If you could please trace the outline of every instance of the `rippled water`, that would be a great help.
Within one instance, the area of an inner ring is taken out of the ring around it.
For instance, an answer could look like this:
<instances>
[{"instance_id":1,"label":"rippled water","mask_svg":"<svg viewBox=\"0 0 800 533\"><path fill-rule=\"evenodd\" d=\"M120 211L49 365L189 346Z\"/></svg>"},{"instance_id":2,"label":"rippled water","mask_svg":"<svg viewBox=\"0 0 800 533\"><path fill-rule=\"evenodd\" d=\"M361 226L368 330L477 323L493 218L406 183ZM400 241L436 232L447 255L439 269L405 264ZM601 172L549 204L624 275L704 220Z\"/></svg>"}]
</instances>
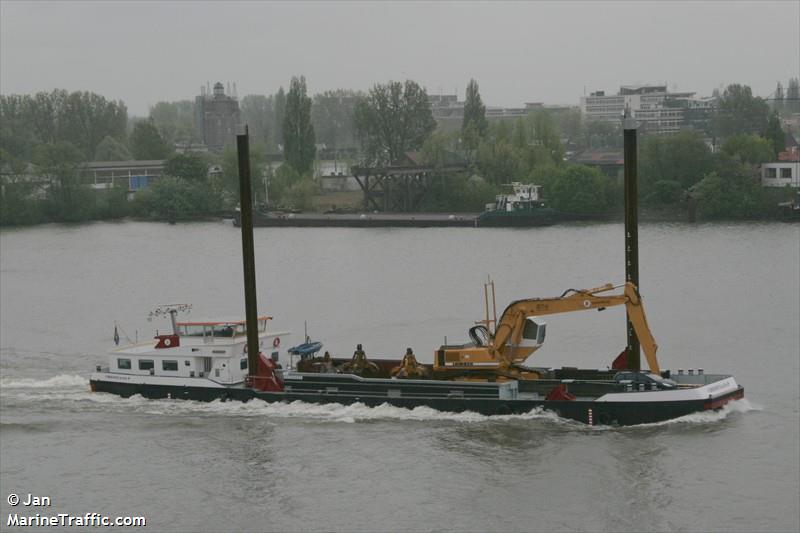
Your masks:
<instances>
[{"instance_id":1,"label":"rippled water","mask_svg":"<svg viewBox=\"0 0 800 533\"><path fill-rule=\"evenodd\" d=\"M800 529L800 232L797 225L646 225L641 228L642 290L663 367L733 373L746 388L746 399L716 413L700 413L667 423L620 429L583 426L538 410L522 416L487 417L471 413L447 414L425 409L327 405L158 401L88 393L87 377L111 343L115 319L129 336L144 338L161 325L145 321L148 310L160 303L185 300L194 304L193 318L240 315L243 304L238 230L224 223L169 225L127 222L45 227L0 232L0 483L3 526L11 509L5 501L7 493L50 495L55 512L146 515L150 531L292 530L619 531L666 530L707 531L791 531ZM559 295L568 287L584 288L622 279L621 225L608 224L521 230L489 229L256 229L259 308L300 341L304 325L336 355L349 355L359 341L370 355L402 355L408 345L427 362L444 337L458 343L483 312L482 281L490 274L498 284L498 307L519 297ZM624 310L548 317L548 340L532 364L606 366L624 344Z\"/></svg>"}]
</instances>

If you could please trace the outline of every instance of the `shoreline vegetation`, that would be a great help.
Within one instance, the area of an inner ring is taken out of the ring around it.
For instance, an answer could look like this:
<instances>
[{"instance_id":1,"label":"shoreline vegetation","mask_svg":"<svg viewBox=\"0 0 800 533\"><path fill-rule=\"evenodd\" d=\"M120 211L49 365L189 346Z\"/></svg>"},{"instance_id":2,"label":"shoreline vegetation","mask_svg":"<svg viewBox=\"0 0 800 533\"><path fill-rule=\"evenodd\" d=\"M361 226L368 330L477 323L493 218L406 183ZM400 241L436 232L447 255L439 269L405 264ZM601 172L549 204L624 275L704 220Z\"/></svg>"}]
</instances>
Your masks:
<instances>
[{"instance_id":1,"label":"shoreline vegetation","mask_svg":"<svg viewBox=\"0 0 800 533\"><path fill-rule=\"evenodd\" d=\"M572 162L569 155L588 150L620 151L623 136L619 124L584 120L578 109L533 109L525 116L489 121L475 80L468 83L461 129L447 128L433 118L431 100L424 89L412 81L377 84L366 93L338 89L308 97L303 76L293 78L287 91L241 98L241 121L250 125L255 203L277 209L322 212L334 208L361 212L361 193L322 193L320 159L330 156L348 166L388 167L408 158L430 169L436 179L420 203L417 212L478 213L512 182L542 184L547 205L560 211L591 216L606 213L622 217L622 172ZM166 221L210 220L232 214L238 204L238 170L235 149L230 145L220 153L177 152L175 148L200 142L193 126L193 101L161 102L152 107L148 118L128 117L126 106L93 93L57 90L29 95L0 95L0 226L22 226L48 223L124 219ZM716 96L714 111L688 129L669 135L640 134L639 144L640 218L644 221L687 221L690 202L696 207L696 221L780 220L778 203L792 200L797 189L761 187L760 164L777 160L789 138L782 118L800 114L797 79L792 79L785 100L766 102L744 85L732 84ZM136 192L120 186L96 187L83 172L88 161L165 160L163 175ZM454 162L464 171L451 172Z\"/></svg>"}]
</instances>

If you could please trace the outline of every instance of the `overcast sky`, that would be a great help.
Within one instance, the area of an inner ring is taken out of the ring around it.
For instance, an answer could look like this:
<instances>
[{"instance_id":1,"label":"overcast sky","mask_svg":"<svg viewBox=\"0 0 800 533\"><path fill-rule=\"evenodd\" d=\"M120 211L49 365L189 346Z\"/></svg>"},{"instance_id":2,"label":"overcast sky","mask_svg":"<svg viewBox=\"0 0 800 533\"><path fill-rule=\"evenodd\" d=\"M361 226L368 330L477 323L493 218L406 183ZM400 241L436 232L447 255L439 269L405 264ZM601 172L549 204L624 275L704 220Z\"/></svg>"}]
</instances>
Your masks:
<instances>
[{"instance_id":1,"label":"overcast sky","mask_svg":"<svg viewBox=\"0 0 800 533\"><path fill-rule=\"evenodd\" d=\"M442 2L292 2L89 2L21 2L0 0L0 93L30 93L57 88L92 91L125 102L131 114L144 115L158 101L192 99L206 81L237 82L239 95L273 93L294 75L306 75L310 93L339 88L365 89L379 81L413 79L426 87L429 93L458 93L461 99L468 79L475 77L487 105L520 106L525 102L577 105L584 90L617 91L621 84L654 83L707 95L716 87L733 82L749 84L757 95L770 96L776 85L800 74L800 0L777 2L758 1L668 2L538 2L514 3Z\"/></svg>"}]
</instances>

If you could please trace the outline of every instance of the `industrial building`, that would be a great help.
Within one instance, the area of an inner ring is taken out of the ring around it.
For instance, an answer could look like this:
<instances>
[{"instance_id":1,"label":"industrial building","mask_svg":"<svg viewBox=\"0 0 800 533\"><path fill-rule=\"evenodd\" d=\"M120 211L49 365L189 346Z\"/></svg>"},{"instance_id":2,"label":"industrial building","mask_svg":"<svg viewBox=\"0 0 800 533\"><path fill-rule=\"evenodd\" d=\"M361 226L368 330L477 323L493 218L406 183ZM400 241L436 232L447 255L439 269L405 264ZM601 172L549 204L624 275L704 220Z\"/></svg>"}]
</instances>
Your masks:
<instances>
[{"instance_id":1,"label":"industrial building","mask_svg":"<svg viewBox=\"0 0 800 533\"><path fill-rule=\"evenodd\" d=\"M715 104L715 98L696 98L694 92L669 92L666 85L636 85L634 86L622 86L617 95L606 95L604 91L597 91L580 98L581 114L585 120L596 120L612 122L619 122L625 110L630 110L635 118L642 123L644 133L669 134L685 129L705 130L708 126Z\"/></svg>"},{"instance_id":2,"label":"industrial building","mask_svg":"<svg viewBox=\"0 0 800 533\"><path fill-rule=\"evenodd\" d=\"M208 91L208 87L201 87L201 94L195 98L195 128L199 137L211 152L220 152L227 146L235 146L235 138L238 127L241 121L238 99L235 94L226 94L224 86L220 81L213 86L213 92Z\"/></svg>"}]
</instances>

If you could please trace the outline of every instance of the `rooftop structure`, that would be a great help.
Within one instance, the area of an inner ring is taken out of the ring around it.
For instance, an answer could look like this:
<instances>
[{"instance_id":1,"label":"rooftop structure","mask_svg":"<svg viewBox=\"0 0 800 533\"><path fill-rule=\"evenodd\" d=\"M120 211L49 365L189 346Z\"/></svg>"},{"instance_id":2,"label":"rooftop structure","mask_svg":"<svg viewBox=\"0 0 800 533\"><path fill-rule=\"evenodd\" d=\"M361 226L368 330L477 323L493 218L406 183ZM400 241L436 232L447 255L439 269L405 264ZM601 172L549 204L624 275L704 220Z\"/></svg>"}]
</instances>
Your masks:
<instances>
[{"instance_id":1,"label":"rooftop structure","mask_svg":"<svg viewBox=\"0 0 800 533\"><path fill-rule=\"evenodd\" d=\"M235 95L226 94L224 86L220 81L213 86L213 92L207 87L201 87L201 94L195 98L195 128L199 136L207 147L209 151L220 152L227 146L235 145L235 137L238 126L241 122L238 100Z\"/></svg>"}]
</instances>

